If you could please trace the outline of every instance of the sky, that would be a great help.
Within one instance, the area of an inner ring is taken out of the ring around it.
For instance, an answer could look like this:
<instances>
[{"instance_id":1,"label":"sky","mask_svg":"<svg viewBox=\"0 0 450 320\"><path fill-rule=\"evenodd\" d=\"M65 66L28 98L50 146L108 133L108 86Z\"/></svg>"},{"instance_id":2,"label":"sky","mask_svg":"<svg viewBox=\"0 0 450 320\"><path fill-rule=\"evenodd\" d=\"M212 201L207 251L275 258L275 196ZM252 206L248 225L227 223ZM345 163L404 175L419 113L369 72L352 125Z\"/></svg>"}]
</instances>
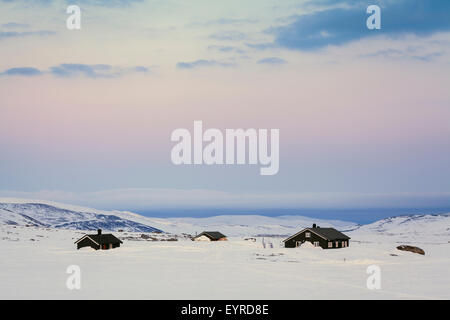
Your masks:
<instances>
[{"instance_id":1,"label":"sky","mask_svg":"<svg viewBox=\"0 0 450 320\"><path fill-rule=\"evenodd\" d=\"M342 0L283 0L209 1L147 0L83 1L47 0L0 0L0 196L50 200L102 208L153 212L158 210L200 212L263 209L274 214L285 209L326 210L392 209L431 210L450 207L450 4L447 0ZM174 143L170 139L172 131L181 127L192 131L195 120L202 120L204 128L233 129L237 128L280 129L280 168L276 175L260 176L259 165L173 165L170 156ZM66 29L68 4L77 4L81 9L81 30ZM366 25L368 4L381 7L381 30L369 30Z\"/></svg>"}]
</instances>

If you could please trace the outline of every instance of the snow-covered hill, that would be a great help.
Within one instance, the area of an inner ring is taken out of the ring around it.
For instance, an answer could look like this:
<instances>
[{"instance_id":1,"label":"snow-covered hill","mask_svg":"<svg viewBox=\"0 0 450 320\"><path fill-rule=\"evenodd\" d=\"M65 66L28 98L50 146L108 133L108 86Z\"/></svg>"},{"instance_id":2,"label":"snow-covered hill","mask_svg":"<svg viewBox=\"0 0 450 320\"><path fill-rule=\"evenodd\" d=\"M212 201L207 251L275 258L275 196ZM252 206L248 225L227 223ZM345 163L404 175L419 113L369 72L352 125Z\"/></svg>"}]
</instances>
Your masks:
<instances>
[{"instance_id":1,"label":"snow-covered hill","mask_svg":"<svg viewBox=\"0 0 450 320\"><path fill-rule=\"evenodd\" d=\"M348 234L354 239L374 240L381 234L385 240L389 239L401 242L405 240L411 242L418 241L422 242L426 241L433 242L446 242L450 241L450 213L446 214L439 214L433 215L429 214L417 215L409 215L393 217L380 220L373 223L357 227L357 228Z\"/></svg>"},{"instance_id":2,"label":"snow-covered hill","mask_svg":"<svg viewBox=\"0 0 450 320\"><path fill-rule=\"evenodd\" d=\"M336 220L324 220L300 216L285 216L271 217L255 215L222 215L205 218L171 218L166 219L176 224L178 228L182 229L191 234L199 233L206 230L217 230L229 236L263 236L267 235L278 236L286 236L291 235L306 227L310 227L315 223L320 226L325 227L333 227L339 230L346 230L358 227L355 223Z\"/></svg>"},{"instance_id":3,"label":"snow-covered hill","mask_svg":"<svg viewBox=\"0 0 450 320\"><path fill-rule=\"evenodd\" d=\"M0 201L0 223L4 224L24 226L23 225L64 229L90 230L101 229L113 231L123 230L133 232L160 232L162 231L151 226L117 216L113 213L102 213L88 210L78 211L68 209L44 203L29 202L20 203L24 201L12 201Z\"/></svg>"}]
</instances>

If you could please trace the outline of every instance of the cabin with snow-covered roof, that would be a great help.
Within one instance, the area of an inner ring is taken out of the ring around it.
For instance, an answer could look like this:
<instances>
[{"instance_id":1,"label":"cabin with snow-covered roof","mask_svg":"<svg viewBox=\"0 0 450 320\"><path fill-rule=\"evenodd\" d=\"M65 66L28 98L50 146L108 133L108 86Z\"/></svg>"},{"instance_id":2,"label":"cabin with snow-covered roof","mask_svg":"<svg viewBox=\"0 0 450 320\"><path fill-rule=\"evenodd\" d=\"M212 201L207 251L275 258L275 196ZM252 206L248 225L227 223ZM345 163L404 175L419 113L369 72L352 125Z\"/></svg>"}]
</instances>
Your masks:
<instances>
[{"instance_id":1,"label":"cabin with snow-covered roof","mask_svg":"<svg viewBox=\"0 0 450 320\"><path fill-rule=\"evenodd\" d=\"M123 242L112 234L102 234L102 230L98 228L97 234L91 235L86 235L81 238L74 243L77 244L77 249L85 247L91 247L96 250L100 249L105 250L111 249L119 247Z\"/></svg>"},{"instance_id":2,"label":"cabin with snow-covered roof","mask_svg":"<svg viewBox=\"0 0 450 320\"><path fill-rule=\"evenodd\" d=\"M300 247L304 242L309 242L316 247L320 247L324 249L328 249L345 248L349 246L349 241L351 238L344 234L333 228L322 228L313 224L312 228L306 228L288 238L283 240L285 248L293 248Z\"/></svg>"},{"instance_id":3,"label":"cabin with snow-covered roof","mask_svg":"<svg viewBox=\"0 0 450 320\"><path fill-rule=\"evenodd\" d=\"M195 241L226 241L227 239L227 237L221 233L217 231L204 231L192 239Z\"/></svg>"}]
</instances>

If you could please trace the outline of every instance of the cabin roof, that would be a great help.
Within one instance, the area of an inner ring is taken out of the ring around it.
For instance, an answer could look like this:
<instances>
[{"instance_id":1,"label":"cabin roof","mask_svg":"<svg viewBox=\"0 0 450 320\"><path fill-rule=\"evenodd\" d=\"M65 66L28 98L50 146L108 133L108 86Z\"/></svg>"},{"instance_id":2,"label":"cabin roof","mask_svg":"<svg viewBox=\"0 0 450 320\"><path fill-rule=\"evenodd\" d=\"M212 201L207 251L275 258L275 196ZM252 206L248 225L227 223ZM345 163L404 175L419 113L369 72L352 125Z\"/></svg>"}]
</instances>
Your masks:
<instances>
[{"instance_id":1,"label":"cabin roof","mask_svg":"<svg viewBox=\"0 0 450 320\"><path fill-rule=\"evenodd\" d=\"M340 240L344 239L346 240L351 239L351 238L344 234L333 228L326 228L317 227L313 228L306 228L295 234L284 240L283 242L285 242L289 240L306 231L310 231L327 240L333 241L334 240Z\"/></svg>"},{"instance_id":2,"label":"cabin roof","mask_svg":"<svg viewBox=\"0 0 450 320\"><path fill-rule=\"evenodd\" d=\"M333 228L308 228L308 230L310 230L315 233L326 238L328 240L348 239L351 239L348 236Z\"/></svg>"},{"instance_id":3,"label":"cabin roof","mask_svg":"<svg viewBox=\"0 0 450 320\"><path fill-rule=\"evenodd\" d=\"M77 243L86 238L87 237L97 244L100 245L104 244L108 244L113 243L111 244L119 243L123 243L122 241L113 235L111 234L95 234L91 235L86 235L81 238L74 243Z\"/></svg>"},{"instance_id":4,"label":"cabin roof","mask_svg":"<svg viewBox=\"0 0 450 320\"><path fill-rule=\"evenodd\" d=\"M217 231L205 231L196 236L196 238L200 237L200 236L204 235L211 239L212 240L218 240L222 238L226 238L227 237L223 234Z\"/></svg>"}]
</instances>

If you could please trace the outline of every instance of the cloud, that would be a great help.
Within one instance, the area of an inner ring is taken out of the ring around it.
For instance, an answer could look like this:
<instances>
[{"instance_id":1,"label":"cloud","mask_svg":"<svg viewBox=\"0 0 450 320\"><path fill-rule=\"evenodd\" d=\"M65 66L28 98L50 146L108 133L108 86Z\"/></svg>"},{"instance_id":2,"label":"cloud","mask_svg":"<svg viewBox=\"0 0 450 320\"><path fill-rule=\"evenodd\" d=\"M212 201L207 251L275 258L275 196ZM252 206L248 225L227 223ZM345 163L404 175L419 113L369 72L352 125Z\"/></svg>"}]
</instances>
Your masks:
<instances>
[{"instance_id":1,"label":"cloud","mask_svg":"<svg viewBox=\"0 0 450 320\"><path fill-rule=\"evenodd\" d=\"M108 78L117 77L120 75L120 71L114 69L112 66L103 64L92 65L80 64L62 64L50 68L50 73L56 76L61 77L72 77L83 76L91 78Z\"/></svg>"},{"instance_id":2,"label":"cloud","mask_svg":"<svg viewBox=\"0 0 450 320\"><path fill-rule=\"evenodd\" d=\"M262 43L245 43L246 46L250 48L261 50L272 49L278 47L273 43L266 42Z\"/></svg>"},{"instance_id":3,"label":"cloud","mask_svg":"<svg viewBox=\"0 0 450 320\"><path fill-rule=\"evenodd\" d=\"M127 7L132 5L136 3L141 3L146 1L144 0L80 0L76 1L70 0L65 0L61 1L57 0L0 0L1 2L10 3L16 2L20 2L24 4L46 6L50 5L54 3L63 2L68 5L72 4L83 5L97 6L116 7Z\"/></svg>"},{"instance_id":4,"label":"cloud","mask_svg":"<svg viewBox=\"0 0 450 320\"><path fill-rule=\"evenodd\" d=\"M343 8L348 8L358 6L367 6L371 4L380 4L381 0L374 0L371 2L360 0L311 0L304 2L299 5L302 9L320 9L318 10L326 9L331 7L334 8L338 7Z\"/></svg>"},{"instance_id":5,"label":"cloud","mask_svg":"<svg viewBox=\"0 0 450 320\"><path fill-rule=\"evenodd\" d=\"M177 68L182 69L191 69L199 67L212 67L216 66L227 67L233 66L234 64L224 62L220 62L215 60L206 60L200 59L202 60L198 60L190 62L178 62L176 65Z\"/></svg>"},{"instance_id":6,"label":"cloud","mask_svg":"<svg viewBox=\"0 0 450 320\"><path fill-rule=\"evenodd\" d=\"M17 76L26 76L30 77L31 76L35 76L42 75L42 72L38 69L30 67L20 67L18 68L12 68L8 69L1 73L0 74L0 75Z\"/></svg>"},{"instance_id":7,"label":"cloud","mask_svg":"<svg viewBox=\"0 0 450 320\"><path fill-rule=\"evenodd\" d=\"M146 1L144 0L78 0L77 3L81 5L82 4L87 4L93 6L98 6L117 7L128 7L132 5L138 3L142 3ZM69 4L73 4L72 0L65 1Z\"/></svg>"},{"instance_id":8,"label":"cloud","mask_svg":"<svg viewBox=\"0 0 450 320\"><path fill-rule=\"evenodd\" d=\"M11 31L0 31L0 40L10 38L24 37L31 36L47 36L56 34L56 32L43 30L44 31L29 31L25 32Z\"/></svg>"},{"instance_id":9,"label":"cloud","mask_svg":"<svg viewBox=\"0 0 450 320\"><path fill-rule=\"evenodd\" d=\"M210 38L215 40L224 41L238 41L243 40L247 38L245 34L241 32L235 31L221 31L210 35Z\"/></svg>"},{"instance_id":10,"label":"cloud","mask_svg":"<svg viewBox=\"0 0 450 320\"><path fill-rule=\"evenodd\" d=\"M53 0L0 0L1 2L8 3L17 3L24 4L32 6L38 5L43 6L47 6L53 3L55 1Z\"/></svg>"},{"instance_id":11,"label":"cloud","mask_svg":"<svg viewBox=\"0 0 450 320\"><path fill-rule=\"evenodd\" d=\"M142 66L138 66L134 67L130 70L135 70L133 71L138 72L145 73L150 72L150 68Z\"/></svg>"},{"instance_id":12,"label":"cloud","mask_svg":"<svg viewBox=\"0 0 450 320\"><path fill-rule=\"evenodd\" d=\"M226 53L231 52L235 52L240 54L244 54L245 52L244 50L237 48L233 46L227 46L215 45L212 45L208 46L208 49L213 50L215 50Z\"/></svg>"},{"instance_id":13,"label":"cloud","mask_svg":"<svg viewBox=\"0 0 450 320\"><path fill-rule=\"evenodd\" d=\"M66 78L82 77L95 78L113 78L122 76L126 74L135 73L147 73L152 72L150 68L142 66L138 66L127 68L113 66L105 64L97 64L93 65L72 63L65 63L59 65L50 67L47 71L42 71L36 68L28 67L23 67L11 68L4 71L0 75L7 76L36 76L46 74L51 74L57 77Z\"/></svg>"},{"instance_id":14,"label":"cloud","mask_svg":"<svg viewBox=\"0 0 450 320\"><path fill-rule=\"evenodd\" d=\"M268 57L266 58L261 59L257 62L260 64L281 65L287 63L287 61L283 59L276 57Z\"/></svg>"},{"instance_id":15,"label":"cloud","mask_svg":"<svg viewBox=\"0 0 450 320\"><path fill-rule=\"evenodd\" d=\"M12 22L11 22L0 25L3 28L9 29L20 28L29 28L30 26L28 24Z\"/></svg>"},{"instance_id":16,"label":"cloud","mask_svg":"<svg viewBox=\"0 0 450 320\"><path fill-rule=\"evenodd\" d=\"M249 24L253 24L258 22L258 20L254 19L233 18L220 18L218 19L210 20L203 22L194 22L189 24L188 27L202 27L206 26L223 25L238 25Z\"/></svg>"},{"instance_id":17,"label":"cloud","mask_svg":"<svg viewBox=\"0 0 450 320\"><path fill-rule=\"evenodd\" d=\"M418 55L414 55L410 58L414 58L413 59L425 62L430 62L436 60L436 59L445 55L445 52L443 51L439 51L441 52L435 52L424 54Z\"/></svg>"},{"instance_id":18,"label":"cloud","mask_svg":"<svg viewBox=\"0 0 450 320\"><path fill-rule=\"evenodd\" d=\"M428 36L438 32L450 31L450 1L418 0L379 1L381 8L381 30L368 30L366 26L366 20L369 15L366 12L367 1L347 1L338 2L348 6L319 10L311 13L297 16L293 22L283 26L272 28L271 32L275 35L274 45L295 50L316 50L331 45L339 46L368 37L379 35L383 35L391 37L397 37L412 33L417 36ZM335 1L321 1L321 4L337 3Z\"/></svg>"},{"instance_id":19,"label":"cloud","mask_svg":"<svg viewBox=\"0 0 450 320\"><path fill-rule=\"evenodd\" d=\"M221 46L215 45L212 45L208 46L208 49L219 50L217 51L226 52L231 52L235 50L235 47L231 46Z\"/></svg>"},{"instance_id":20,"label":"cloud","mask_svg":"<svg viewBox=\"0 0 450 320\"><path fill-rule=\"evenodd\" d=\"M441 57L445 56L447 53L447 49L450 44L441 43L438 47L434 44L437 40L429 40L424 42L422 41L420 45L413 45L409 44L405 46L405 45L399 42L390 44L394 47L389 47L372 51L373 52L362 53L357 56L359 58L379 58L397 60L406 60L406 59L419 61L424 62L431 62L436 60Z\"/></svg>"}]
</instances>

